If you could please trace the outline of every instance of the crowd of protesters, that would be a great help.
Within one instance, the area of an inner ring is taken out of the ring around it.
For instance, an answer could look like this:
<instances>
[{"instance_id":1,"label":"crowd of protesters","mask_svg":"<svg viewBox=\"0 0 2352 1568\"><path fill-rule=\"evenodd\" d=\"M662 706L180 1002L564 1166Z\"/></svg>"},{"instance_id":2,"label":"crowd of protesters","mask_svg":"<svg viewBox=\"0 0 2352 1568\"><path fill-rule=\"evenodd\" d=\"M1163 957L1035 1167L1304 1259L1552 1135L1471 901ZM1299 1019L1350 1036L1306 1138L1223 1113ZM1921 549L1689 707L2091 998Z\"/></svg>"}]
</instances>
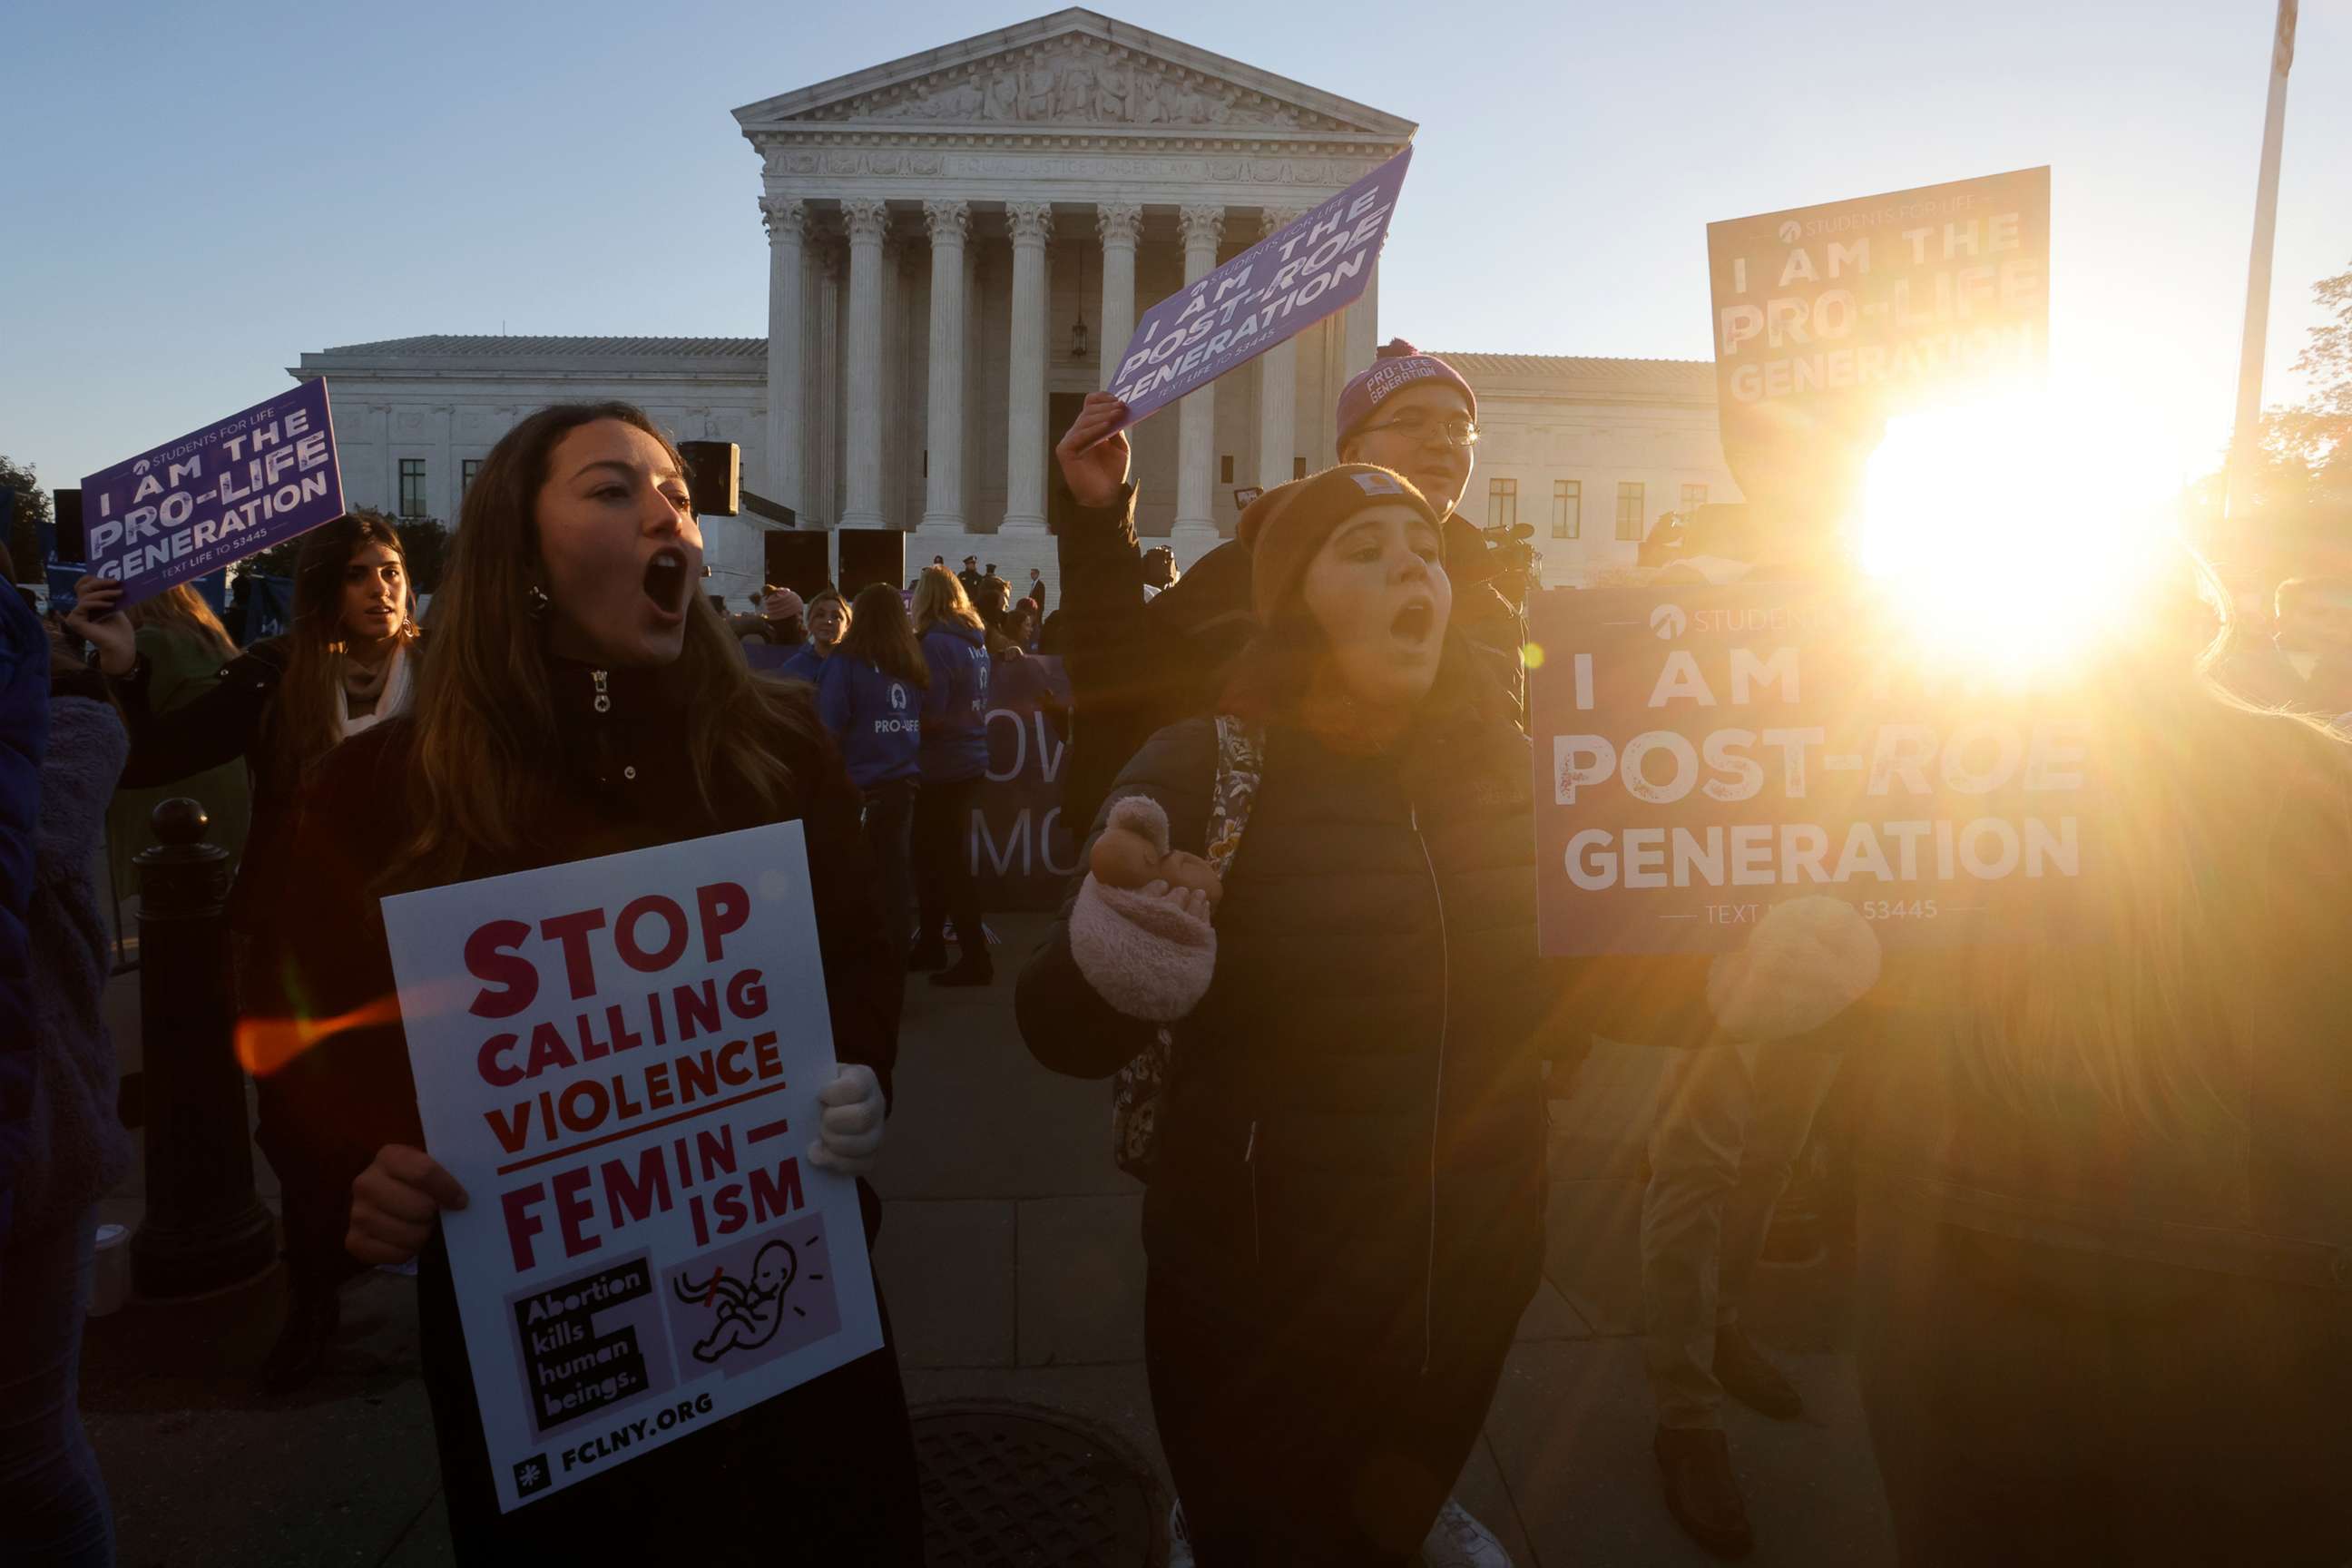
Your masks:
<instances>
[{"instance_id":1,"label":"crowd of protesters","mask_svg":"<svg viewBox=\"0 0 2352 1568\"><path fill-rule=\"evenodd\" d=\"M1504 1563L1496 1536L1453 1498L1544 1264L1547 1112L1599 1038L1668 1052L1641 1217L1642 1318L1663 1507L1700 1546L1730 1558L1754 1546L1723 1403L1792 1419L1804 1400L1740 1313L1784 1190L1834 1085L1850 1122L1859 1392L1906 1563L2340 1562L2352 1554L2352 1069L2341 942L2352 901L2352 584L2305 575L2277 590L2274 626L2252 627L2184 551L2136 635L2069 670L2115 784L2100 807L2116 853L2089 894L2080 942L1885 952L1852 905L1816 896L1774 905L1744 949L1720 957L1539 958L1520 588L1503 552L1461 513L1478 438L1476 395L1451 364L1395 342L1339 395L1337 465L1264 492L1190 569L1139 537L1122 406L1091 394L1055 453L1075 507L1057 532L1057 588L935 558L910 585L766 589L731 616L701 595L702 545L677 448L633 406L567 404L526 417L495 447L467 491L449 571L421 632L395 532L356 514L305 540L289 633L237 652L189 594L121 611L119 584L86 577L61 627L0 605L0 1004L35 1020L32 1058L0 1051L0 1089L31 1111L0 1125L0 1540L8 1562L110 1563L107 1496L74 1406L94 1206L127 1162L100 1012L107 946L91 868L116 791L198 792L224 819L249 811L231 904L242 1015L357 1020L301 1053L257 1062L260 1139L283 1190L289 1308L262 1378L281 1392L313 1373L335 1331L340 1285L369 1265L416 1268L423 1366L458 1560L627 1554L733 1561L788 1520L798 1561L919 1563L921 1509L895 1346L883 1350L519 1511L499 1512L438 1216L469 1198L423 1148L379 898L790 819L803 824L837 1066L807 1158L862 1178L884 1142L906 976L976 988L996 978L969 845L995 672L1047 647L1065 658L1073 705L1064 813L1090 826L1068 894L1008 998L1029 1051L1055 1072L1111 1079L1119 1162L1144 1180L1146 1373L1175 1497L1171 1563ZM1841 521L1860 470L1851 447L1749 478L1755 528L1719 565L1723 579L1848 574Z\"/></svg>"}]
</instances>

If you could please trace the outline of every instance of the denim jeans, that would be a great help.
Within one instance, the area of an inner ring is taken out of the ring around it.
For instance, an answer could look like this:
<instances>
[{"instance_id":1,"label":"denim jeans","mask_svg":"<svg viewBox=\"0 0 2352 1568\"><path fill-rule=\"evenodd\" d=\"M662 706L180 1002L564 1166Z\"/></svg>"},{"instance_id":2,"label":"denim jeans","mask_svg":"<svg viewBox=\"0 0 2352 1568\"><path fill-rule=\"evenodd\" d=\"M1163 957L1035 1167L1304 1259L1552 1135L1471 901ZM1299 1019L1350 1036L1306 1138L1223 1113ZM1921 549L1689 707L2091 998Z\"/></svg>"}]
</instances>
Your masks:
<instances>
[{"instance_id":1,"label":"denim jeans","mask_svg":"<svg viewBox=\"0 0 2352 1568\"><path fill-rule=\"evenodd\" d=\"M1717 1047L1677 1055L1667 1072L1650 1148L1652 1173L1642 1210L1642 1310L1648 1371L1661 1426L1680 1428L1719 1427L1724 1392L1712 1369L1717 1330L1734 1323L1774 1212L1840 1061L1836 1053L1769 1043Z\"/></svg>"},{"instance_id":2,"label":"denim jeans","mask_svg":"<svg viewBox=\"0 0 2352 1568\"><path fill-rule=\"evenodd\" d=\"M107 1492L78 1409L79 1363L92 1285L96 1210L92 1207L64 1226L12 1237L0 1264L0 1561L15 1568L109 1568L116 1562L113 1527Z\"/></svg>"}]
</instances>

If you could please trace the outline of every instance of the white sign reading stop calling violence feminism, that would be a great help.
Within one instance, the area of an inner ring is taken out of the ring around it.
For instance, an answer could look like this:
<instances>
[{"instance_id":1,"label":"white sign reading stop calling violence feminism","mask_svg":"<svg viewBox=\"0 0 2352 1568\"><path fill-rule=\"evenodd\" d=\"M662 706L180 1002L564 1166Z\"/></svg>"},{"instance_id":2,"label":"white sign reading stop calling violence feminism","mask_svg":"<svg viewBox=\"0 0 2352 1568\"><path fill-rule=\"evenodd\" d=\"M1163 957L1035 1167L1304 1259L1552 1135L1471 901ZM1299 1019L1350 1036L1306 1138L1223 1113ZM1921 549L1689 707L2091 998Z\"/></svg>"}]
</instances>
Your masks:
<instances>
[{"instance_id":1,"label":"white sign reading stop calling violence feminism","mask_svg":"<svg viewBox=\"0 0 2352 1568\"><path fill-rule=\"evenodd\" d=\"M820 1123L816 1092L836 1070L801 826L789 823L388 898L383 906L427 1150L467 1190L470 1205L442 1219L501 1510L576 1484L880 1348L881 1333L855 1182L802 1159Z\"/></svg>"}]
</instances>

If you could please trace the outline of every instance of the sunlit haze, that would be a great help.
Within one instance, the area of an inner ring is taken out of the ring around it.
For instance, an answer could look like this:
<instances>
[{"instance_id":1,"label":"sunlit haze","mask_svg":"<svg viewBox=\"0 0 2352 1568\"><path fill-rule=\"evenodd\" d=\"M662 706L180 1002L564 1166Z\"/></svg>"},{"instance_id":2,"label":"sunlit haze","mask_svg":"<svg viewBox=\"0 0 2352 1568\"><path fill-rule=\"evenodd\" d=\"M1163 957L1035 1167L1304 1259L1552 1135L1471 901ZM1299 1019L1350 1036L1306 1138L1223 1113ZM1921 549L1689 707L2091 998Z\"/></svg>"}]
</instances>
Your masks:
<instances>
[{"instance_id":1,"label":"sunlit haze","mask_svg":"<svg viewBox=\"0 0 2352 1568\"><path fill-rule=\"evenodd\" d=\"M2170 539L2168 519L2154 495L2127 492L2110 482L2106 458L2128 468L2140 437L2112 403L2019 393L1893 419L1868 468L1857 548L1862 569L1887 588L1916 650L1985 673L2023 677L2071 667L2076 654L2122 630L2142 610Z\"/></svg>"}]
</instances>

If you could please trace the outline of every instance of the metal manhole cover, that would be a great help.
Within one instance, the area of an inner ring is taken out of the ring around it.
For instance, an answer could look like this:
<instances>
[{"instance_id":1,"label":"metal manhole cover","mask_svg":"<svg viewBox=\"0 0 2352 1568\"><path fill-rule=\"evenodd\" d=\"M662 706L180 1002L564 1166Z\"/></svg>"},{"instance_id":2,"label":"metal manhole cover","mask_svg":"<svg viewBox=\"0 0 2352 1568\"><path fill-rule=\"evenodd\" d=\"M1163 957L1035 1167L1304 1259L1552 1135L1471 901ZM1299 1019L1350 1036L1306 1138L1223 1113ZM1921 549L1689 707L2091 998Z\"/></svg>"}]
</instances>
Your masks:
<instances>
[{"instance_id":1,"label":"metal manhole cover","mask_svg":"<svg viewBox=\"0 0 2352 1568\"><path fill-rule=\"evenodd\" d=\"M1141 1463L1114 1440L1077 1425L1058 1413L998 1405L958 1404L920 1407L911 1416L920 1475L927 1560L931 1568L994 1568L999 1565L1088 1564L1109 1568L1143 1568L1155 1549L1154 1486Z\"/></svg>"}]
</instances>

